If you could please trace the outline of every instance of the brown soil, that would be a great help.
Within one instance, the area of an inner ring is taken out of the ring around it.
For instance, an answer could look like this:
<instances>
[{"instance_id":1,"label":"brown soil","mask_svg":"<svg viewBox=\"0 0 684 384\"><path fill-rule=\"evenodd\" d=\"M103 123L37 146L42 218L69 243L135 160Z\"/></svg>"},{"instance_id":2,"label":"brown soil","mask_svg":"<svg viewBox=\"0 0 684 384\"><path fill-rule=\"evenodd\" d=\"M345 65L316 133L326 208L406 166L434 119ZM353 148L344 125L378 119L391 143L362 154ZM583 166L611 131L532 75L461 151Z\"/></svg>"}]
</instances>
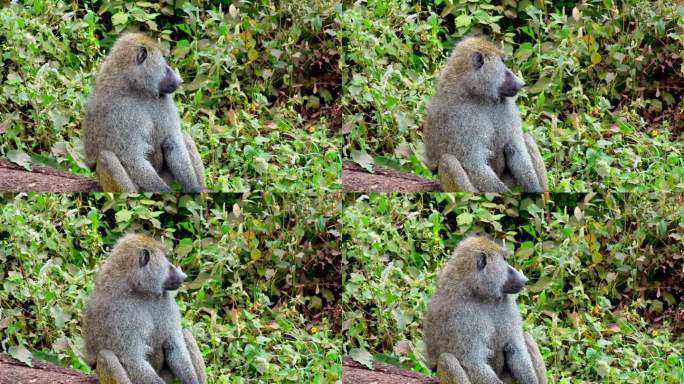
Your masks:
<instances>
[{"instance_id":1,"label":"brown soil","mask_svg":"<svg viewBox=\"0 0 684 384\"><path fill-rule=\"evenodd\" d=\"M59 171L45 166L32 165L32 171L27 171L23 168L6 160L0 160L0 192L92 192L101 190L97 179L82 176L72 173Z\"/></svg>"},{"instance_id":2,"label":"brown soil","mask_svg":"<svg viewBox=\"0 0 684 384\"><path fill-rule=\"evenodd\" d=\"M382 363L373 363L374 370L370 370L363 365L345 356L343 360L342 384L440 384L437 379L424 376L420 374Z\"/></svg>"},{"instance_id":3,"label":"brown soil","mask_svg":"<svg viewBox=\"0 0 684 384\"><path fill-rule=\"evenodd\" d=\"M426 179L415 175L397 171L391 169L375 166L372 173L367 172L366 170L356 164L349 161L343 161L342 182L344 192L429 192L442 190L438 182Z\"/></svg>"},{"instance_id":4,"label":"brown soil","mask_svg":"<svg viewBox=\"0 0 684 384\"><path fill-rule=\"evenodd\" d=\"M33 360L33 368L29 367L18 361L6 355L0 354L0 384L98 384L97 378L74 370L59 367L54 364Z\"/></svg>"}]
</instances>

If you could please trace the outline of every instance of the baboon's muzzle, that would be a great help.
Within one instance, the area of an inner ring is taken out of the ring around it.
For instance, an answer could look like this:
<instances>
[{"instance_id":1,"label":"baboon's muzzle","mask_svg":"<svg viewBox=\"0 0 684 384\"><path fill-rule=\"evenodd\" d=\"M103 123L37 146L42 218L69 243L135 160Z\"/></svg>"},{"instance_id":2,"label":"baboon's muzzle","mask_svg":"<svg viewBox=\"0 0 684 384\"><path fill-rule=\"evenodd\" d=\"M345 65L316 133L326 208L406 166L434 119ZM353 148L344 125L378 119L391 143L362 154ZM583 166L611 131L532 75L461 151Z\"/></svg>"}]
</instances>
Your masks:
<instances>
[{"instance_id":1,"label":"baboon's muzzle","mask_svg":"<svg viewBox=\"0 0 684 384\"><path fill-rule=\"evenodd\" d=\"M508 265L507 278L503 286L503 292L506 294L511 294L518 293L528 280L522 273Z\"/></svg>"},{"instance_id":2,"label":"baboon's muzzle","mask_svg":"<svg viewBox=\"0 0 684 384\"><path fill-rule=\"evenodd\" d=\"M178 289L183 282L187 276L178 268L170 264L168 274L166 279L163 285L164 290L174 290Z\"/></svg>"},{"instance_id":3,"label":"baboon's muzzle","mask_svg":"<svg viewBox=\"0 0 684 384\"><path fill-rule=\"evenodd\" d=\"M173 93L181 84L181 80L171 68L167 65L165 69L165 74L159 85L159 92L161 95Z\"/></svg>"},{"instance_id":4,"label":"baboon's muzzle","mask_svg":"<svg viewBox=\"0 0 684 384\"><path fill-rule=\"evenodd\" d=\"M506 70L505 79L502 85L500 86L499 93L501 97L512 97L516 96L518 92L525 84L523 81L513 74L510 70Z\"/></svg>"}]
</instances>

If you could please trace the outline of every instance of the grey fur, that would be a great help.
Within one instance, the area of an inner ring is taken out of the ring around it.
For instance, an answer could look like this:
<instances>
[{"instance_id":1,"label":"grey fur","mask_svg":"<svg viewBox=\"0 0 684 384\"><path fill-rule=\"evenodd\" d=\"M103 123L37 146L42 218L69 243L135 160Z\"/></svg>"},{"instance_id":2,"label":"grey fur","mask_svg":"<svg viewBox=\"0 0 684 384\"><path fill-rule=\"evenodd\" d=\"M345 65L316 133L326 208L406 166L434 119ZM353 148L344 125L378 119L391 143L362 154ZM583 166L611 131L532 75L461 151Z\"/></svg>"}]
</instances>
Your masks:
<instances>
[{"instance_id":1,"label":"grey fur","mask_svg":"<svg viewBox=\"0 0 684 384\"><path fill-rule=\"evenodd\" d=\"M163 247L159 242L141 234L127 234L119 240L97 275L94 288L87 302L83 318L83 329L88 363L95 366L101 384L157 384L170 383L174 377L184 384L203 384L206 380L204 372L205 368L201 354L192 335L180 326L181 317L172 291L178 288L186 276L166 259Z\"/></svg>"},{"instance_id":2,"label":"grey fur","mask_svg":"<svg viewBox=\"0 0 684 384\"><path fill-rule=\"evenodd\" d=\"M534 140L522 132L520 115L515 102L515 96L524 83L511 72L502 61L502 52L485 39L471 37L463 40L456 47L436 82L436 92L428 109L424 135L426 150L427 166L438 173L443 189L447 191L492 192L506 192L515 184L520 184L525 192L539 192L548 190L545 165Z\"/></svg>"},{"instance_id":3,"label":"grey fur","mask_svg":"<svg viewBox=\"0 0 684 384\"><path fill-rule=\"evenodd\" d=\"M500 383L516 381L522 384L546 384L544 363L534 339L522 332L522 320L512 293L518 291L527 280L521 273L511 267L505 260L505 250L491 240L481 237L471 237L463 240L454 251L450 259L439 274L435 292L428 306L423 325L423 335L426 348L428 365L437 371L441 383L462 384ZM485 260L485 265L480 269L481 260Z\"/></svg>"},{"instance_id":4,"label":"grey fur","mask_svg":"<svg viewBox=\"0 0 684 384\"><path fill-rule=\"evenodd\" d=\"M171 191L168 183L175 178L186 192L196 192L205 190L204 169L192 138L181 131L179 114L173 99L173 92L181 83L180 77L167 65L162 52L154 41L140 33L126 33L119 38L102 64L97 76L94 89L88 100L86 114L83 124L85 153L88 164L96 170L102 187L105 191L123 191L127 192L148 191L156 192Z\"/></svg>"}]
</instances>

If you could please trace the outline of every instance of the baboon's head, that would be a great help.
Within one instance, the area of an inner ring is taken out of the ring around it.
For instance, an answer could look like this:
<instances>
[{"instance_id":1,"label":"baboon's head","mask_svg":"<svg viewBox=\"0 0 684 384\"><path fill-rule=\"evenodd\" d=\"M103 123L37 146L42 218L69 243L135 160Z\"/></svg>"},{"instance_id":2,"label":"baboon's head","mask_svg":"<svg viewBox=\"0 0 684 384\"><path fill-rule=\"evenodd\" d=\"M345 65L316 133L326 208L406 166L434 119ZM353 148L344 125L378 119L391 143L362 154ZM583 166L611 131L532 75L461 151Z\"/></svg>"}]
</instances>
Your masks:
<instances>
[{"instance_id":1,"label":"baboon's head","mask_svg":"<svg viewBox=\"0 0 684 384\"><path fill-rule=\"evenodd\" d=\"M447 65L445 73L442 77L445 81L444 87L463 87L472 96L492 101L500 101L507 97L515 97L520 89L524 86L524 82L511 72L504 63L504 55L502 51L489 41L483 38L473 37L468 37L456 45Z\"/></svg>"},{"instance_id":2,"label":"baboon's head","mask_svg":"<svg viewBox=\"0 0 684 384\"><path fill-rule=\"evenodd\" d=\"M143 92L148 95L157 97L173 93L180 85L182 81L178 75L166 62L163 51L155 41L142 33L126 33L117 40L104 63L101 72L107 76L124 76L126 85L135 90ZM116 81L108 81L107 84L116 84Z\"/></svg>"},{"instance_id":3,"label":"baboon's head","mask_svg":"<svg viewBox=\"0 0 684 384\"><path fill-rule=\"evenodd\" d=\"M113 287L118 286L126 287L138 294L158 296L166 291L178 289L186 277L182 271L167 260L163 246L160 242L147 236L139 234L127 234L117 241L109 257L99 272L96 284Z\"/></svg>"},{"instance_id":4,"label":"baboon's head","mask_svg":"<svg viewBox=\"0 0 684 384\"><path fill-rule=\"evenodd\" d=\"M488 238L482 237L468 237L460 242L441 274L439 283L461 287L465 287L468 292L483 299L489 299L500 300L506 294L518 293L528 280L522 273L510 266L506 260L508 256L507 250Z\"/></svg>"}]
</instances>

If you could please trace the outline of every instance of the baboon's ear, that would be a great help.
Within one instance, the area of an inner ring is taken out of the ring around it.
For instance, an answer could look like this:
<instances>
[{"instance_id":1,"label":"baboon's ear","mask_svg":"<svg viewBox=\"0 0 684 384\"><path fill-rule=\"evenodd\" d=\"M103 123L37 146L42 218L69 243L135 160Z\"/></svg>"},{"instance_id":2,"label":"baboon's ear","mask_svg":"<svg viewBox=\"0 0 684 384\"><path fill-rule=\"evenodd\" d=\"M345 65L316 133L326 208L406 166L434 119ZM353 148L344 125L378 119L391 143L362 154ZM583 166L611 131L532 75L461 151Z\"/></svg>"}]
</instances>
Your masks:
<instances>
[{"instance_id":1,"label":"baboon's ear","mask_svg":"<svg viewBox=\"0 0 684 384\"><path fill-rule=\"evenodd\" d=\"M140 46L137 53L136 59L136 63L139 65L143 63L146 60L147 56L147 48L144 46Z\"/></svg>"},{"instance_id":2,"label":"baboon's ear","mask_svg":"<svg viewBox=\"0 0 684 384\"><path fill-rule=\"evenodd\" d=\"M487 257L486 253L482 252L480 252L477 257L477 269L480 270L484 269L487 263Z\"/></svg>"},{"instance_id":3,"label":"baboon's ear","mask_svg":"<svg viewBox=\"0 0 684 384\"><path fill-rule=\"evenodd\" d=\"M150 255L149 250L145 249L142 249L139 256L139 265L141 268L147 265L150 259Z\"/></svg>"},{"instance_id":4,"label":"baboon's ear","mask_svg":"<svg viewBox=\"0 0 684 384\"><path fill-rule=\"evenodd\" d=\"M484 62L484 56L479 52L474 52L472 56L472 60L473 66L476 70L478 70L483 66Z\"/></svg>"}]
</instances>

